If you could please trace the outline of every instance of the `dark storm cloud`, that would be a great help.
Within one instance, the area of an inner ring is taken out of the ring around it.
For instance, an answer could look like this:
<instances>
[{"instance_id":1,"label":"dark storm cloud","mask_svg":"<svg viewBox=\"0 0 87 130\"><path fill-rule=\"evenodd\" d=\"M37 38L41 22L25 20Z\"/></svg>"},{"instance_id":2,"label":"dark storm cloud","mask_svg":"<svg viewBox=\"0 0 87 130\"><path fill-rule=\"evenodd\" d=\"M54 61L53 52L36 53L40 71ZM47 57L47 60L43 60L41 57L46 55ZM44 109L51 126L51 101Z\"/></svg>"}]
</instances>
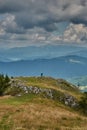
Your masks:
<instances>
[{"instance_id":1,"label":"dark storm cloud","mask_svg":"<svg viewBox=\"0 0 87 130\"><path fill-rule=\"evenodd\" d=\"M13 1L9 0L0 0L0 13L8 13L17 12L21 10L22 8L21 4L18 2L14 0Z\"/></svg>"},{"instance_id":2,"label":"dark storm cloud","mask_svg":"<svg viewBox=\"0 0 87 130\"><path fill-rule=\"evenodd\" d=\"M11 14L15 16L15 19L14 18L13 22L15 21L15 25L16 23L18 28L19 26L20 31L18 31L17 27L16 29L12 26L10 27L9 25L9 30L7 26L5 27L7 27L6 31L16 32L16 31L20 33L27 29L36 27L40 27L45 29L47 31L54 31L56 28L55 23L57 23L61 21L68 21L76 23L87 23L87 14L86 16L87 8L87 1L85 0L72 0L74 1L68 0L0 0L0 13L3 14L7 14L5 13Z\"/></svg>"}]
</instances>

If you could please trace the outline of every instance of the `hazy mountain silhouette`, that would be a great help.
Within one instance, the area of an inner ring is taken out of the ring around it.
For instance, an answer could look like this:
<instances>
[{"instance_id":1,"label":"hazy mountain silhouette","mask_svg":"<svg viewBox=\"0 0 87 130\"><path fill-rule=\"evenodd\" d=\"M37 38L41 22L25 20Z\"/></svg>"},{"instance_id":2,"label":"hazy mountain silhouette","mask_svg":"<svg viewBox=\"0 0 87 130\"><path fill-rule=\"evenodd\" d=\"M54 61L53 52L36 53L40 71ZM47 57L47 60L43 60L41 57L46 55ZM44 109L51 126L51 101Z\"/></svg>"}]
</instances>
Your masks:
<instances>
[{"instance_id":1,"label":"hazy mountain silhouette","mask_svg":"<svg viewBox=\"0 0 87 130\"><path fill-rule=\"evenodd\" d=\"M87 75L87 58L82 57L73 55L68 55L70 56L64 56L56 58L48 59L43 59L27 60L23 60L12 62L0 62L0 72L2 73L6 73L13 76L39 76L41 72L42 74L43 72L44 76L60 77L64 78L71 77L76 77L80 76Z\"/></svg>"}]
</instances>

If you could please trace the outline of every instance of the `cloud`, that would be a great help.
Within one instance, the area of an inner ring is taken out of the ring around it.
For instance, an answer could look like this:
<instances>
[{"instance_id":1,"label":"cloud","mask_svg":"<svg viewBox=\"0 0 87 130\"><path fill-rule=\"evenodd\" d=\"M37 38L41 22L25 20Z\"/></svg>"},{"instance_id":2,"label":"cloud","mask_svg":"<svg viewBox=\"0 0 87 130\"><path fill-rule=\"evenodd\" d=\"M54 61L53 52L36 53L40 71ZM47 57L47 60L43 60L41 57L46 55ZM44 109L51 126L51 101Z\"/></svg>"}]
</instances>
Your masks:
<instances>
[{"instance_id":1,"label":"cloud","mask_svg":"<svg viewBox=\"0 0 87 130\"><path fill-rule=\"evenodd\" d=\"M79 64L85 64L81 61L73 59L69 59L69 62Z\"/></svg>"},{"instance_id":2,"label":"cloud","mask_svg":"<svg viewBox=\"0 0 87 130\"><path fill-rule=\"evenodd\" d=\"M31 42L39 42L43 41L44 43L47 42L59 41L68 42L86 42L87 40L87 12L87 0L72 0L74 1L68 0L5 0L0 0L0 39L5 40L9 40L14 42L15 40L15 43L19 41L27 41L27 44ZM70 24L67 28L60 36L58 35L54 35L54 32L58 32L59 30L58 26L56 25L61 22L63 23L64 21L73 24Z\"/></svg>"},{"instance_id":3,"label":"cloud","mask_svg":"<svg viewBox=\"0 0 87 130\"><path fill-rule=\"evenodd\" d=\"M86 91L87 87L87 86L80 86L80 90L85 91Z\"/></svg>"},{"instance_id":4,"label":"cloud","mask_svg":"<svg viewBox=\"0 0 87 130\"><path fill-rule=\"evenodd\" d=\"M87 42L87 27L83 24L73 24L71 23L66 29L63 34L64 35L62 35L56 38L58 39L65 42L75 42L80 43L85 42L83 43Z\"/></svg>"},{"instance_id":5,"label":"cloud","mask_svg":"<svg viewBox=\"0 0 87 130\"><path fill-rule=\"evenodd\" d=\"M24 33L24 31L23 27L18 26L15 20L15 16L11 14L7 14L4 20L1 20L0 25L1 29L2 27L4 31L8 33Z\"/></svg>"},{"instance_id":6,"label":"cloud","mask_svg":"<svg viewBox=\"0 0 87 130\"><path fill-rule=\"evenodd\" d=\"M48 31L52 31L56 29L55 23L59 22L60 21L69 21L77 23L78 22L79 24L81 20L81 23L85 23L86 25L87 19L87 14L86 16L87 8L87 1L85 0L72 0L74 1L66 0L48 0L49 1L45 0L41 1L42 0L12 0L5 0L7 1L0 0L0 13L3 14L7 13L12 14L15 16L15 21L17 25L22 27L23 28L27 29L28 28L32 28L36 26L38 27L38 26L43 28L47 30Z\"/></svg>"},{"instance_id":7,"label":"cloud","mask_svg":"<svg viewBox=\"0 0 87 130\"><path fill-rule=\"evenodd\" d=\"M48 32L42 28L37 27L39 28L35 27L32 29L28 29L25 34L12 34L10 38L12 40L30 40L37 41L35 40L39 41L37 40L41 41L45 41L50 35L49 32Z\"/></svg>"}]
</instances>

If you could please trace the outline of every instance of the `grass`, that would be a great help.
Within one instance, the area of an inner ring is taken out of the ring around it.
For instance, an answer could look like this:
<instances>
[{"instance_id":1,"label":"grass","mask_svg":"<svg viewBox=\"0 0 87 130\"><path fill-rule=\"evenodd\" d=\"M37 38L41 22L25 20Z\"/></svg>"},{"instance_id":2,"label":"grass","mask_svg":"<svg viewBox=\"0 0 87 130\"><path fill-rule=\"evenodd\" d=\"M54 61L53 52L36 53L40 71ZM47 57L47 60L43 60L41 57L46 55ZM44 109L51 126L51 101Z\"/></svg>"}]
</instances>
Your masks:
<instances>
[{"instance_id":1,"label":"grass","mask_svg":"<svg viewBox=\"0 0 87 130\"><path fill-rule=\"evenodd\" d=\"M4 98L2 96L2 99L0 99L0 103L2 106L2 104L15 105L19 105L24 103L31 102L36 98L37 98L39 97L33 94L29 94L27 95L27 94L19 97L15 97L11 96L12 97Z\"/></svg>"},{"instance_id":2,"label":"grass","mask_svg":"<svg viewBox=\"0 0 87 130\"><path fill-rule=\"evenodd\" d=\"M24 97L18 98L20 99L15 98L15 100L9 98L12 98L10 97L7 99L6 99L6 103L0 103L0 130L57 130L57 129L61 130L72 129L70 130L77 128L82 129L87 127L87 118L81 116L75 112L69 111L68 109L54 101L47 99L45 99L38 97L37 98L32 96L28 97L27 98L31 98L28 100L27 99L26 101L26 95L24 99ZM5 100L5 99L1 98L0 100ZM14 101L18 100L17 101L17 102ZM10 104L9 102L10 100ZM19 105L18 103L19 101Z\"/></svg>"},{"instance_id":3,"label":"grass","mask_svg":"<svg viewBox=\"0 0 87 130\"><path fill-rule=\"evenodd\" d=\"M60 128L60 130L62 125L64 128L68 127L72 128L72 124L73 126L73 128L78 127L80 128L81 127L85 126L84 122L86 120L81 117L77 118L79 116L75 113L73 114L67 110L59 107L55 105L51 106L51 105L52 104L46 105L45 100L44 103L32 103L30 102L26 104L26 102L23 104L15 106L11 105L2 105L2 109L4 107L3 113L1 117L2 117L2 120L0 122L0 128L5 129L3 130L9 129L7 130L17 129L19 128L27 130L31 129L37 129L35 130L41 129L46 130L44 129L55 130L56 128ZM86 122L87 124L87 119Z\"/></svg>"},{"instance_id":4,"label":"grass","mask_svg":"<svg viewBox=\"0 0 87 130\"><path fill-rule=\"evenodd\" d=\"M37 95L30 93L32 94L26 94L22 96L18 97L14 96L6 96L0 97L0 130L86 130L87 126L87 117L80 115L80 113L66 106L60 102L59 102L56 100L51 100L53 99L46 98L41 95ZM21 80L22 81L27 85L30 86L28 85L36 86L44 88L51 88L58 91L55 93L53 93L57 96L64 92L71 93L77 97L80 97L77 95L80 95L79 91L75 88L70 87L68 83L62 81L62 84L59 79L59 81L49 77L45 78L47 77L40 78L42 77L18 77L17 80Z\"/></svg>"},{"instance_id":5,"label":"grass","mask_svg":"<svg viewBox=\"0 0 87 130\"><path fill-rule=\"evenodd\" d=\"M82 95L81 94L78 89L78 87L77 89L74 85L72 86L73 85L69 83L64 80L60 79L56 79L49 77L19 77L15 79L23 81L27 86L35 86L41 88L47 88L54 89L61 92L71 94L73 96L74 96L79 99Z\"/></svg>"}]
</instances>

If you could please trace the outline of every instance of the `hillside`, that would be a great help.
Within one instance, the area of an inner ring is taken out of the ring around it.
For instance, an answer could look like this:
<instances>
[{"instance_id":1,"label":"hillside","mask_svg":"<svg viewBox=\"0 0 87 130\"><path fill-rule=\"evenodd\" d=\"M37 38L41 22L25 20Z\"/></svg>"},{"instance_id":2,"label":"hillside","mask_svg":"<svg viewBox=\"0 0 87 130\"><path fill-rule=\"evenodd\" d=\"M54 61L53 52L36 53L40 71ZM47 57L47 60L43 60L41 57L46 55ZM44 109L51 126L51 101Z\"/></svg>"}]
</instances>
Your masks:
<instances>
[{"instance_id":1,"label":"hillside","mask_svg":"<svg viewBox=\"0 0 87 130\"><path fill-rule=\"evenodd\" d=\"M12 78L10 84L12 85L4 93L8 95L6 96L0 97L0 130L76 130L82 130L86 128L87 126L87 117L85 117L79 112L81 111L77 111L78 102L82 95L78 89L73 85L62 79L54 79L50 77L19 77L15 78Z\"/></svg>"}]
</instances>

